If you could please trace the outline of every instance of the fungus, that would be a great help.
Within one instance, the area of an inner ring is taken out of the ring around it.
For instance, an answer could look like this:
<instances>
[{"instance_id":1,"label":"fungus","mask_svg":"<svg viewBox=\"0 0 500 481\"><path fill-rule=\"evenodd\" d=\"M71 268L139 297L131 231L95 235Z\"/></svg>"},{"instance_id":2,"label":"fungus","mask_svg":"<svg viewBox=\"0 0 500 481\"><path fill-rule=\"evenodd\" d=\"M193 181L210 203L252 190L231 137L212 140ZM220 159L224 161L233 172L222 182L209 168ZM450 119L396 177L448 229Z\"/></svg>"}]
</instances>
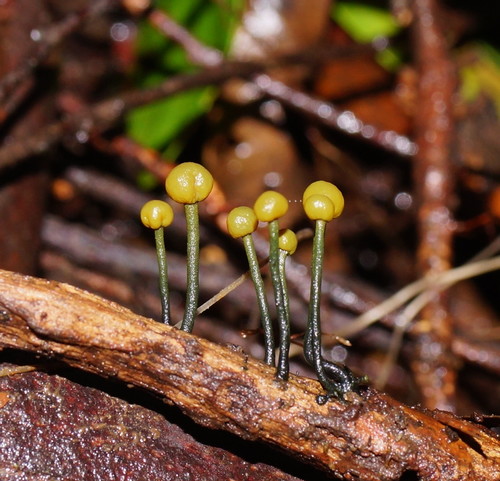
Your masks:
<instances>
[{"instance_id":1,"label":"fungus","mask_svg":"<svg viewBox=\"0 0 500 481\"><path fill-rule=\"evenodd\" d=\"M264 333L264 344L265 354L264 361L266 364L274 366L275 362L274 355L274 340L270 315L263 282L252 236L251 234L256 230L258 223L257 217L254 211L248 207L242 206L232 209L229 213L227 219L227 228L230 235L234 238L241 238L243 242L248 261L251 278L255 288L261 317L261 321Z\"/></svg>"},{"instance_id":2,"label":"fungus","mask_svg":"<svg viewBox=\"0 0 500 481\"><path fill-rule=\"evenodd\" d=\"M283 195L273 191L266 191L259 196L254 205L254 211L259 221L268 222L269 232L269 246L270 244L269 259L271 277L278 316L278 323L280 328L280 332L285 332L290 329L287 326L287 317L286 308L284 300L284 293L279 271L279 228L278 219L288 212L288 201ZM282 335L280 338L280 349L276 375L279 380L287 380L289 373L288 347Z\"/></svg>"},{"instance_id":3,"label":"fungus","mask_svg":"<svg viewBox=\"0 0 500 481\"><path fill-rule=\"evenodd\" d=\"M303 194L303 206L306 214L310 219L315 221L315 231L313 241L311 272L311 282L308 321L304 338L304 354L307 361L313 366L319 381L326 391L326 395L317 397L317 403L324 403L332 396L343 399L345 392L352 390L355 381L351 373L347 369L330 362L325 361L322 357L321 344L320 301L325 232L327 222L340 215L343 209L343 197L339 190L332 184L320 180L310 185ZM337 382L331 381L334 377Z\"/></svg>"},{"instance_id":4,"label":"fungus","mask_svg":"<svg viewBox=\"0 0 500 481\"><path fill-rule=\"evenodd\" d=\"M162 307L162 321L166 324L170 324L170 308L169 297L168 276L167 261L164 240L164 228L170 225L173 220L173 211L170 205L163 201L159 200L150 200L142 208L140 214L141 221L145 226L154 230L159 273L159 281L160 295Z\"/></svg>"},{"instance_id":5,"label":"fungus","mask_svg":"<svg viewBox=\"0 0 500 481\"><path fill-rule=\"evenodd\" d=\"M167 177L165 184L168 195L175 201L184 205L186 219L187 239L187 272L186 303L184 315L181 325L181 330L191 332L194 325L199 292L199 220L198 203L204 200L211 192L213 185L213 178L209 171L202 166L192 162L186 162L175 166Z\"/></svg>"},{"instance_id":6,"label":"fungus","mask_svg":"<svg viewBox=\"0 0 500 481\"><path fill-rule=\"evenodd\" d=\"M297 238L294 232L289 229L286 229L279 234L279 272L281 283L283 296L283 300L285 308L286 322L280 323L280 353L283 358L282 362L286 362L288 366L290 343L290 315L288 289L286 279L286 260L288 256L293 254L297 247Z\"/></svg>"},{"instance_id":7,"label":"fungus","mask_svg":"<svg viewBox=\"0 0 500 481\"><path fill-rule=\"evenodd\" d=\"M324 195L330 199L334 207L334 211L333 218L336 218L340 216L344 208L344 199L343 195L339 189L333 184L329 182L320 180L312 183L307 187L303 194L303 201L312 195L317 194Z\"/></svg>"}]
</instances>

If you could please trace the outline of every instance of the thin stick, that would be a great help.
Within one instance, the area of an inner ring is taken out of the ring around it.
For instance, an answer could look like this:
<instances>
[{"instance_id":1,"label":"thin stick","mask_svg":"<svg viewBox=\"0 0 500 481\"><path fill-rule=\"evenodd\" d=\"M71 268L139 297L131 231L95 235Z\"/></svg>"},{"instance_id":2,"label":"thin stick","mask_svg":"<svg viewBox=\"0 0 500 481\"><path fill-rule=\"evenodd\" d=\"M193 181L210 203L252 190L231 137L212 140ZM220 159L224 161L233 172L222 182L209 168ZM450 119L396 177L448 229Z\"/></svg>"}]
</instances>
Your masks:
<instances>
[{"instance_id":1,"label":"thin stick","mask_svg":"<svg viewBox=\"0 0 500 481\"><path fill-rule=\"evenodd\" d=\"M439 275L432 278L422 278L408 285L376 306L355 319L347 326L336 331L336 334L342 336L348 336L356 333L364 329L398 308L421 292L432 287L444 289L462 280L466 279L495 270L500 269L500 255L489 259L465 264L459 267L451 269Z\"/></svg>"},{"instance_id":2,"label":"thin stick","mask_svg":"<svg viewBox=\"0 0 500 481\"><path fill-rule=\"evenodd\" d=\"M249 272L247 271L217 293L197 308L196 314L199 315L206 311L216 303L221 300L227 295L245 282L250 276Z\"/></svg>"},{"instance_id":3,"label":"thin stick","mask_svg":"<svg viewBox=\"0 0 500 481\"><path fill-rule=\"evenodd\" d=\"M429 301L432 299L433 295L432 291L427 290L418 296L409 303L401 315L398 319L390 341L389 349L384 361L382 368L373 385L378 389L383 389L385 386L389 377L392 367L395 363L407 328L412 321Z\"/></svg>"},{"instance_id":4,"label":"thin stick","mask_svg":"<svg viewBox=\"0 0 500 481\"><path fill-rule=\"evenodd\" d=\"M462 280L482 274L500 268L500 256L491 259L479 261L456 268L446 272L439 279L434 291L429 289L425 290L410 302L398 318L391 340L390 347L379 376L374 384L377 389L382 389L386 383L389 375L391 367L394 363L402 343L403 336L409 325L418 314L431 300L437 293ZM479 254L473 258L480 258Z\"/></svg>"}]
</instances>

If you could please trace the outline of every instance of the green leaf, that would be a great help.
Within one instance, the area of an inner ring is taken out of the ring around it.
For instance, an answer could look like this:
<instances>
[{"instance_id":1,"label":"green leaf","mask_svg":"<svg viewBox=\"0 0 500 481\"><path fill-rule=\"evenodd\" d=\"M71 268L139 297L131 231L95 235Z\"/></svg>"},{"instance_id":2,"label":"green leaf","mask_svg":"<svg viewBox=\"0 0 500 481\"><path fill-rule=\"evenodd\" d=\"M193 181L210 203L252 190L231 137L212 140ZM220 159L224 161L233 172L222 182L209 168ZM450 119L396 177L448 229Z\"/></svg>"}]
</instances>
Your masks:
<instances>
[{"instance_id":1,"label":"green leaf","mask_svg":"<svg viewBox=\"0 0 500 481\"><path fill-rule=\"evenodd\" d=\"M396 21L389 11L366 4L354 2L339 1L335 3L333 11L333 19L356 41L362 43L367 43L379 36L384 36L389 37L394 35L399 32L399 27Z\"/></svg>"},{"instance_id":2,"label":"green leaf","mask_svg":"<svg viewBox=\"0 0 500 481\"><path fill-rule=\"evenodd\" d=\"M395 72L401 66L402 62L402 56L399 50L395 48L389 47L382 50L376 54L376 59L378 63L388 71Z\"/></svg>"},{"instance_id":3,"label":"green leaf","mask_svg":"<svg viewBox=\"0 0 500 481\"><path fill-rule=\"evenodd\" d=\"M135 140L145 146L178 154L184 145L183 140L178 138L185 128L210 109L217 92L216 88L208 87L180 94L136 109L129 113L126 120L127 133ZM232 36L241 16L245 0L155 0L154 6L161 9L186 29L203 44L226 51L230 45ZM195 69L182 48L160 33L145 21L140 25L137 46L139 62L135 75L137 84L142 87L148 87L157 84L172 75L190 72Z\"/></svg>"},{"instance_id":4,"label":"green leaf","mask_svg":"<svg viewBox=\"0 0 500 481\"><path fill-rule=\"evenodd\" d=\"M134 140L145 146L159 150L163 149L174 138L188 125L195 119L208 110L211 106L215 97L216 90L213 86L200 89L190 90L136 109L130 112L126 119L126 125L128 133Z\"/></svg>"},{"instance_id":5,"label":"green leaf","mask_svg":"<svg viewBox=\"0 0 500 481\"><path fill-rule=\"evenodd\" d=\"M138 173L136 177L136 181L137 185L141 190L149 192L158 187L159 182L155 176L151 172L143 170Z\"/></svg>"},{"instance_id":6,"label":"green leaf","mask_svg":"<svg viewBox=\"0 0 500 481\"><path fill-rule=\"evenodd\" d=\"M474 68L470 66L460 68L460 94L461 98L467 102L472 102L477 98L481 91L481 86L479 78L476 73Z\"/></svg>"},{"instance_id":7,"label":"green leaf","mask_svg":"<svg viewBox=\"0 0 500 481\"><path fill-rule=\"evenodd\" d=\"M485 42L476 42L463 49L466 55L473 59L466 65L460 69L460 96L467 102L473 102L481 93L487 96L495 103L497 114L500 118L500 52L491 45Z\"/></svg>"}]
</instances>

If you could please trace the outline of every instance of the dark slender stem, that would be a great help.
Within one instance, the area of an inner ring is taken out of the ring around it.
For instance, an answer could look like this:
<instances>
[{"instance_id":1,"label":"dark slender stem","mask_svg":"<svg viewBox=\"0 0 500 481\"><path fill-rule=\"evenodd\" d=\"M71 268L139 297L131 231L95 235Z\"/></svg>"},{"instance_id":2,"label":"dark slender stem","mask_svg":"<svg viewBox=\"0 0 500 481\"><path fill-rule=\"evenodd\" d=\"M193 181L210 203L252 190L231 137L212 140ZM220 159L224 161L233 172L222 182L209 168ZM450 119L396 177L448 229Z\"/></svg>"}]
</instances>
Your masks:
<instances>
[{"instance_id":1,"label":"dark slender stem","mask_svg":"<svg viewBox=\"0 0 500 481\"><path fill-rule=\"evenodd\" d=\"M155 240L159 274L159 285L162 310L162 321L166 324L170 324L170 306L169 297L168 274L166 251L164 241L164 228L155 229Z\"/></svg>"},{"instance_id":2,"label":"dark slender stem","mask_svg":"<svg viewBox=\"0 0 500 481\"><path fill-rule=\"evenodd\" d=\"M187 232L187 275L186 300L184 317L181 325L181 329L186 332L192 332L195 318L198 301L199 287L199 224L198 203L193 204L186 204L185 209Z\"/></svg>"},{"instance_id":3,"label":"dark slender stem","mask_svg":"<svg viewBox=\"0 0 500 481\"><path fill-rule=\"evenodd\" d=\"M279 253L279 271L281 279L281 283L283 288L283 297L287 316L288 320L290 318L289 299L287 282L286 277L286 261L289 255L290 254L286 251L280 248Z\"/></svg>"},{"instance_id":4,"label":"dark slender stem","mask_svg":"<svg viewBox=\"0 0 500 481\"><path fill-rule=\"evenodd\" d=\"M280 330L280 349L276 375L278 379L287 380L289 373L289 361L288 357L289 345L289 341L283 335L284 332L289 330L283 291L279 270L279 225L277 220L269 222L270 246L269 262L274 293L278 317L278 323Z\"/></svg>"},{"instance_id":5,"label":"dark slender stem","mask_svg":"<svg viewBox=\"0 0 500 481\"><path fill-rule=\"evenodd\" d=\"M319 381L327 392L327 396L318 396L318 402L323 403L332 395L342 398L343 394L342 389L338 387L331 381L326 373L321 352L321 334L320 311L320 301L322 274L322 267L324 251L324 242L326 222L317 219L313 243L311 274L311 284L308 321L304 341L304 351L307 361L312 364L314 368Z\"/></svg>"},{"instance_id":6,"label":"dark slender stem","mask_svg":"<svg viewBox=\"0 0 500 481\"><path fill-rule=\"evenodd\" d=\"M280 334L280 360L282 355L284 359L283 362L286 362L287 368L287 374L288 372L288 363L290 344L290 314L288 290L286 279L286 260L288 257L288 252L281 249L279 251L279 273L281 281L282 290L284 307L285 307L285 322L280 322L279 326Z\"/></svg>"},{"instance_id":7,"label":"dark slender stem","mask_svg":"<svg viewBox=\"0 0 500 481\"><path fill-rule=\"evenodd\" d=\"M256 291L261 318L262 327L264 332L264 345L265 353L264 362L269 365L274 366L275 364L275 359L274 350L275 346L270 313L266 297L264 284L262 278L253 240L252 235L247 235L242 238L244 245L249 265L250 274Z\"/></svg>"},{"instance_id":8,"label":"dark slender stem","mask_svg":"<svg viewBox=\"0 0 500 481\"><path fill-rule=\"evenodd\" d=\"M311 281L308 320L304 338L304 342L305 356L307 361L316 367L318 346L319 346L319 354L321 349L320 309L320 300L322 273L322 263L324 248L324 234L326 226L326 222L322 221L316 221L316 227L313 242L311 273Z\"/></svg>"}]
</instances>

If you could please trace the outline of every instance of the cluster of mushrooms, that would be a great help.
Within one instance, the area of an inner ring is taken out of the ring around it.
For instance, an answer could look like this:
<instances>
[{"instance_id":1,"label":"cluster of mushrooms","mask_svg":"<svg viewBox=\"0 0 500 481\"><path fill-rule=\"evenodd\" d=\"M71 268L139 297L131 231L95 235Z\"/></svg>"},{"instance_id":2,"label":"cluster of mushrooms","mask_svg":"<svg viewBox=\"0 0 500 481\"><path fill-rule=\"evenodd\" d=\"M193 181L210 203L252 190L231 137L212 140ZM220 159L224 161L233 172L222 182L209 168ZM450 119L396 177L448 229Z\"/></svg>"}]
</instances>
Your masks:
<instances>
[{"instance_id":1,"label":"cluster of mushrooms","mask_svg":"<svg viewBox=\"0 0 500 481\"><path fill-rule=\"evenodd\" d=\"M270 312L260 268L252 237L260 221L269 224L269 265L278 321L279 343L279 352L276 370L276 379L287 382L289 375L290 322L285 268L287 256L292 255L297 247L297 239L293 231L287 229L280 232L278 220L287 213L289 202L283 195L274 191L266 191L258 197L253 207L237 207L230 211L227 217L227 229L232 238L242 238L248 261L250 274L255 288L260 312L264 339L264 362L272 367L276 365L274 332ZM308 320L303 342L305 359L314 369L318 379L326 392L317 397L317 402L323 404L330 398L344 399L344 394L357 390L367 379L356 377L346 366L323 359L321 348L320 298L326 223L342 214L345 199L339 189L329 182L317 181L309 185L303 195L302 202L307 217L315 222L311 271L311 282ZM187 231L187 279L185 309L180 329L189 333L193 329L198 302L199 282L199 224L198 203L207 198L213 187L213 178L209 171L199 164L185 161L173 168L165 182L166 191L171 199L184 205ZM159 283L162 306L162 322L171 324L170 313L167 260L164 241L164 229L173 222L173 211L169 203L159 200L153 200L146 203L141 210L140 216L144 226L154 229L159 270Z\"/></svg>"}]
</instances>

